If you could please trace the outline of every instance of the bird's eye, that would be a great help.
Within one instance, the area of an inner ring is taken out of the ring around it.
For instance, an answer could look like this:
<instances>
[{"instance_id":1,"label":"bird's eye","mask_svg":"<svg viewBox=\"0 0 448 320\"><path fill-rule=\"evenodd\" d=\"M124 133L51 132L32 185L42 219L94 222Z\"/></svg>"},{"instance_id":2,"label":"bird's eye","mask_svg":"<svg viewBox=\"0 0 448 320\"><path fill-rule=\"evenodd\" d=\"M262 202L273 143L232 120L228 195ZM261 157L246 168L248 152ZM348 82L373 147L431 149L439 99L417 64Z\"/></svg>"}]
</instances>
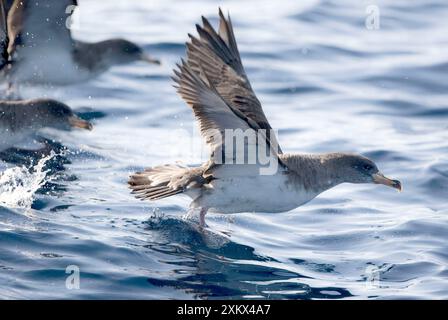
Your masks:
<instances>
[{"instance_id":1,"label":"bird's eye","mask_svg":"<svg viewBox=\"0 0 448 320\"><path fill-rule=\"evenodd\" d=\"M363 167L364 170L369 171L373 169L373 166L368 164L365 164Z\"/></svg>"}]
</instances>

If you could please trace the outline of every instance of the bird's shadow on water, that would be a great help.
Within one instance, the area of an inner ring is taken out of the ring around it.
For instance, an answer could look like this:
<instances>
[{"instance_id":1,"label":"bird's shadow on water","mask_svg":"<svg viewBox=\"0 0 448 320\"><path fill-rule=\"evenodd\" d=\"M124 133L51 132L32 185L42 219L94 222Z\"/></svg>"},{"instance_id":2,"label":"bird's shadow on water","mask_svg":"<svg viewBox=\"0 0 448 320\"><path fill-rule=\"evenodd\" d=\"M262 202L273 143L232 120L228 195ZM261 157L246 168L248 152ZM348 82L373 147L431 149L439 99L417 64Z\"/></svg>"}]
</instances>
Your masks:
<instances>
[{"instance_id":1,"label":"bird's shadow on water","mask_svg":"<svg viewBox=\"0 0 448 320\"><path fill-rule=\"evenodd\" d=\"M175 268L176 279L149 278L148 282L152 285L158 287L171 287L185 292L198 299L239 299L243 298L266 299L338 299L353 296L347 289L335 287L323 287L315 288L301 281L313 278L302 274L281 268L281 263L274 258L258 254L252 247L232 241L231 236L209 229L211 228L202 229L194 222L174 217L151 217L145 224L145 230L153 236L150 244L145 244L146 248L175 257L174 262L170 262Z\"/></svg>"}]
</instances>

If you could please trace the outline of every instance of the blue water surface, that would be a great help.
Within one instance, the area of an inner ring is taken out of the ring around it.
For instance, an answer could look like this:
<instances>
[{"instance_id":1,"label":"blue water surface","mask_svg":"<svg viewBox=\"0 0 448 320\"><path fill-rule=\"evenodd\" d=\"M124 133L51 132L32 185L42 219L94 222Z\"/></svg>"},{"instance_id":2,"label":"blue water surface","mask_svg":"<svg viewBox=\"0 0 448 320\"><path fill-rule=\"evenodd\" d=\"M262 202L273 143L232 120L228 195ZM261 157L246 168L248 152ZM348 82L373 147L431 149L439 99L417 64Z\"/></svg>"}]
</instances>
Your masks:
<instances>
[{"instance_id":1,"label":"blue water surface","mask_svg":"<svg viewBox=\"0 0 448 320\"><path fill-rule=\"evenodd\" d=\"M28 201L20 201L23 193L15 181L0 205L0 297L8 299L238 299L353 299L448 298L448 81L447 1L442 0L420 1L337 1L333 0L281 1L132 0L120 1L81 0L74 33L77 38L92 41L113 37L126 37L140 44L164 63L159 67L139 63L115 68L92 82L61 88L23 88L21 92L25 97L48 96L64 101L96 125L92 132L46 132L44 136L57 140L52 143L57 153L41 168L47 175ZM270 214L207 215L208 229L202 233L194 222L183 219L189 204L188 198L174 197L156 203L140 202L130 194L126 184L129 174L144 167L179 161L193 166L207 159L207 149L203 146L190 109L175 92L170 78L174 64L184 57L188 31L193 34L202 14L216 24L218 6L231 13L236 35L247 72L285 151L311 153L341 151L361 153L373 159L385 174L403 182L403 193L375 185L342 185L323 194L308 204L290 212ZM40 181L37 176L25 177L24 167L36 166L39 156L10 151L2 156L0 180L23 179L26 189ZM74 265L80 272L79 290L66 284ZM379 25L369 25L372 4L379 14Z\"/></svg>"}]
</instances>

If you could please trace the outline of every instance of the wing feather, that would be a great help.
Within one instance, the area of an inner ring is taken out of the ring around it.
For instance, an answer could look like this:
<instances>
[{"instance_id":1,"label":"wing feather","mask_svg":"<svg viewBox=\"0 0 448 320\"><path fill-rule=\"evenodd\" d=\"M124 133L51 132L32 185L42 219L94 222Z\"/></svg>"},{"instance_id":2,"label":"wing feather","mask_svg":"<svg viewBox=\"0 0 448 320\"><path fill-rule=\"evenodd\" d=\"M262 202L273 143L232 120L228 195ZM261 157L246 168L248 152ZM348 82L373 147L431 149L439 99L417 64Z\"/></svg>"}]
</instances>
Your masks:
<instances>
[{"instance_id":1,"label":"wing feather","mask_svg":"<svg viewBox=\"0 0 448 320\"><path fill-rule=\"evenodd\" d=\"M189 35L191 41L187 43L187 58L188 64L195 73L203 72L210 81L213 86L226 103L243 114L249 119L257 124L259 128L266 130L267 134L267 139L277 146L278 153L282 153L276 137L272 132L272 129L264 113L260 102L256 96L247 77L246 73L242 64L231 22L230 17L226 19L220 9L219 13L220 17L219 32L218 34L206 18L202 17L202 22L203 26L196 25L199 38Z\"/></svg>"},{"instance_id":2,"label":"wing feather","mask_svg":"<svg viewBox=\"0 0 448 320\"><path fill-rule=\"evenodd\" d=\"M216 139L225 135L225 129L239 129L246 130L251 127L234 113L216 91L207 85L208 80L204 77L194 72L184 60L178 67L178 70L174 70L175 75L173 79L177 84L177 91L187 104L189 104L193 110L196 120L198 121L201 132L206 141L206 143L210 145L212 154L217 151L222 147L222 139Z\"/></svg>"},{"instance_id":3,"label":"wing feather","mask_svg":"<svg viewBox=\"0 0 448 320\"><path fill-rule=\"evenodd\" d=\"M267 143L267 148L271 147L262 131L259 138L256 134L260 128L256 122L246 117L246 115L239 110L234 108L224 100L213 86L210 80L201 69L199 74L193 71L190 66L182 59L182 63L178 65L178 70L174 70L174 75L173 80L177 83L176 87L178 92L185 102L190 105L197 121L198 121L201 133L207 143L211 149L211 163L214 165L228 163L234 163L237 153L243 150L247 153L249 149L247 145L259 146L259 139L263 139L263 143ZM238 146L231 152L227 153L224 145L226 141L225 137L230 129L232 133L239 129L243 132L253 132L254 134L248 134L243 146ZM278 159L276 151L269 153Z\"/></svg>"}]
</instances>

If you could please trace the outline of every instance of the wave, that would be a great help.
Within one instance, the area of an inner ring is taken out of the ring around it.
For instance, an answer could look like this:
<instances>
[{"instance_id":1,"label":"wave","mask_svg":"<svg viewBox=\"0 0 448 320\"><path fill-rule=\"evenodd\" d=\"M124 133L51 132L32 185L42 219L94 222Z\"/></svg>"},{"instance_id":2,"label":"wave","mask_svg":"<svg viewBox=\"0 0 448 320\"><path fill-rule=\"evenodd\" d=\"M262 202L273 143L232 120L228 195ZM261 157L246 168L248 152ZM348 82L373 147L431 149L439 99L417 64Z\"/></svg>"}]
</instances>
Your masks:
<instances>
[{"instance_id":1,"label":"wave","mask_svg":"<svg viewBox=\"0 0 448 320\"><path fill-rule=\"evenodd\" d=\"M47 183L53 179L47 174L51 171L45 168L46 163L52 159L58 154L52 151L49 155L42 158L34 165L29 168L25 166L16 166L5 170L4 172L0 173L0 205L10 208L17 208L29 210L33 203L36 192Z\"/></svg>"}]
</instances>

